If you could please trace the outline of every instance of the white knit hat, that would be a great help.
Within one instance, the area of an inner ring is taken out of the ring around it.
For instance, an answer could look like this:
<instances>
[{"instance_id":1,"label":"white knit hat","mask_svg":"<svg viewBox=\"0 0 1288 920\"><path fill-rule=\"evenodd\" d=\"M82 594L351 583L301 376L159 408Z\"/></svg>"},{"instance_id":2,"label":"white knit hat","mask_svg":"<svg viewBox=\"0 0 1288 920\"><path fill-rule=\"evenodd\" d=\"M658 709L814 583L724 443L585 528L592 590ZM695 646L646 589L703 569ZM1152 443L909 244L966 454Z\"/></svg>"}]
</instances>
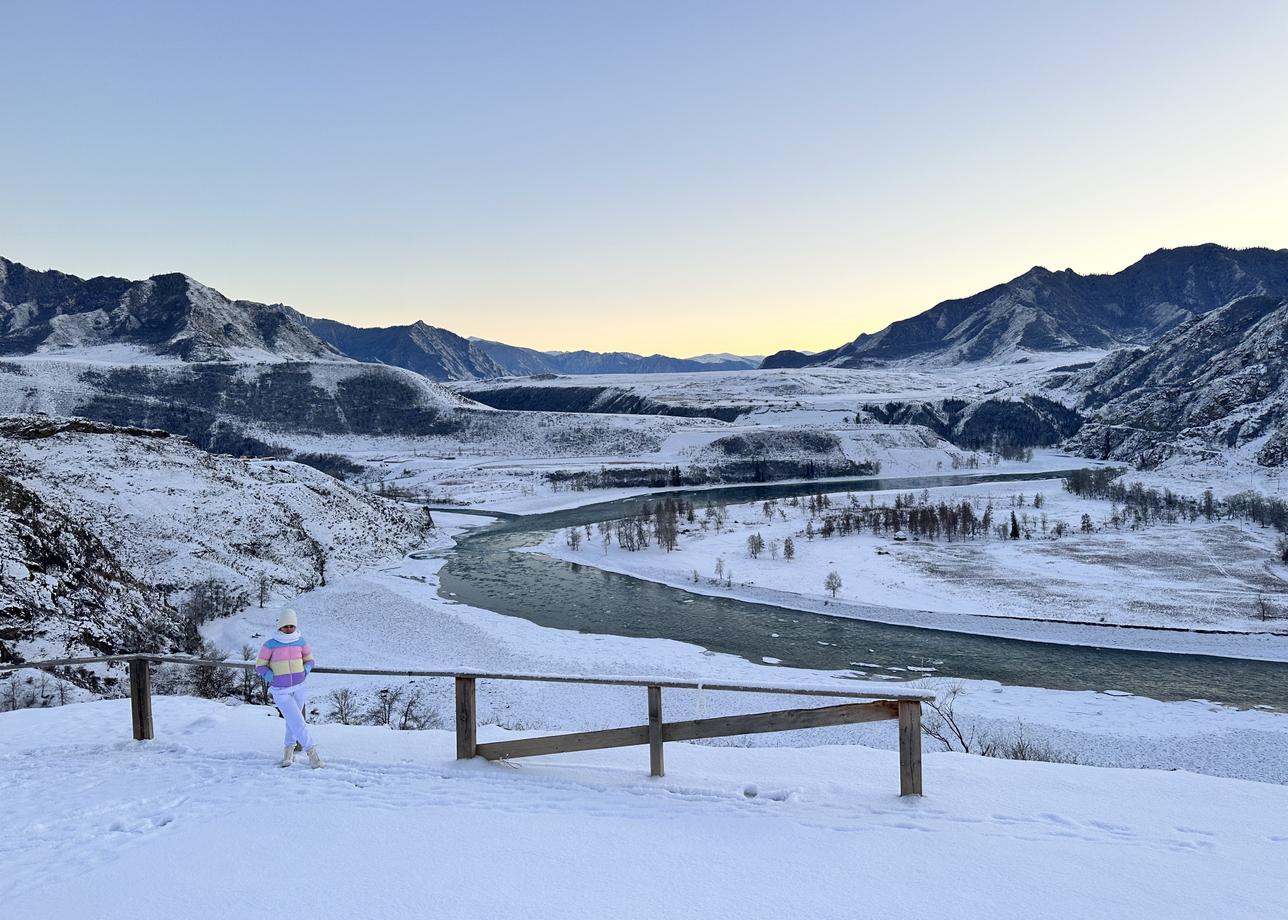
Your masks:
<instances>
[{"instance_id":1,"label":"white knit hat","mask_svg":"<svg viewBox=\"0 0 1288 920\"><path fill-rule=\"evenodd\" d=\"M280 612L278 617L277 626L279 630L286 626L296 626L298 629L298 621L296 611L292 608L283 608Z\"/></svg>"}]
</instances>

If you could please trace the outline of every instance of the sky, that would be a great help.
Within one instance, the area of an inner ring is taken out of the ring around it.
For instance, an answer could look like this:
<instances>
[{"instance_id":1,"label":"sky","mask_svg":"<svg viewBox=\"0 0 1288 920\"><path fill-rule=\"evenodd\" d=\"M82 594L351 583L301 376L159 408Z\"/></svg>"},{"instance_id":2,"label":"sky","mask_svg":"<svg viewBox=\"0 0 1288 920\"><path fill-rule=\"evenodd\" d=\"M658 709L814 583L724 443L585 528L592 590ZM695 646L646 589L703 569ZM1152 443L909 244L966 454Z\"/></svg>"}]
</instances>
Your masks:
<instances>
[{"instance_id":1,"label":"sky","mask_svg":"<svg viewBox=\"0 0 1288 920\"><path fill-rule=\"evenodd\" d=\"M1125 3L601 2L144 2L0 1L0 254L33 267L133 278L180 270L236 298L287 303L309 314L365 326L424 321L456 332L534 347L690 354L823 349L1041 266L1115 272L1157 248L1206 242L1288 247L1288 2Z\"/></svg>"}]
</instances>

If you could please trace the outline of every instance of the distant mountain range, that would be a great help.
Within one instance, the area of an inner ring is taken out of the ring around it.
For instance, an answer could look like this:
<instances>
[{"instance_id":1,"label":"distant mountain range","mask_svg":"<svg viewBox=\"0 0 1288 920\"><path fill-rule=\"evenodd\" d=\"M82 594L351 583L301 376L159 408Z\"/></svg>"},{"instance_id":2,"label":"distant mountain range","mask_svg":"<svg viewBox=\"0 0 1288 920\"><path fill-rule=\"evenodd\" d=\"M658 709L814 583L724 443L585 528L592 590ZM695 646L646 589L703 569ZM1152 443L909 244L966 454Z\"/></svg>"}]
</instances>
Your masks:
<instances>
[{"instance_id":1,"label":"distant mountain range","mask_svg":"<svg viewBox=\"0 0 1288 920\"><path fill-rule=\"evenodd\" d=\"M530 374L610 374L744 370L756 367L760 359L723 355L685 359L620 352L546 352L483 340L472 340L422 322L401 326L365 328L308 316L288 306L231 299L183 274L164 274L140 281L111 277L83 279L56 271L38 271L0 257L0 354L56 353L107 345L130 345L191 362L279 359L289 360L348 359L405 368L435 380L466 380Z\"/></svg>"},{"instance_id":2,"label":"distant mountain range","mask_svg":"<svg viewBox=\"0 0 1288 920\"><path fill-rule=\"evenodd\" d=\"M0 407L10 413L77 415L113 424L163 428L216 451L270 455L279 449L258 439L257 430L313 433L442 435L514 424L463 396L503 409L708 416L733 421L754 405L673 405L603 381L508 381L455 393L430 380L475 380L508 376L650 373L748 369L756 359L726 354L682 359L624 353L544 352L459 335L422 323L369 330L305 315L287 306L232 300L182 274L159 275L142 281L103 277L85 280L54 271L35 271L0 257L0 356L39 356L37 361L0 361ZM1086 276L1037 268L973 297L943 303L922 314L817 356L782 352L764 359L764 367L827 365L852 368L916 359L921 364L1019 360L1029 353L1096 348L1111 352L1098 362L1053 368L1038 391L1019 399L943 399L934 404L892 402L861 409L874 421L925 426L965 447L1061 444L1081 454L1153 466L1174 455L1237 455L1266 466L1288 465L1288 250L1236 250L1210 245L1156 251L1118 274ZM49 367L45 357L75 357L105 346L107 360L67 371Z\"/></svg>"},{"instance_id":3,"label":"distant mountain range","mask_svg":"<svg viewBox=\"0 0 1288 920\"><path fill-rule=\"evenodd\" d=\"M774 368L827 365L854 368L913 358L950 364L1008 359L1027 352L1045 352L1148 344L1175 327L1247 295L1288 295L1288 251L1257 248L1238 250L1209 244L1157 251L1114 275L1081 275L1069 269L1054 272L1038 266L1012 280L963 299L945 301L917 315L831 350L811 355L785 350L767 357L761 367Z\"/></svg>"}]
</instances>

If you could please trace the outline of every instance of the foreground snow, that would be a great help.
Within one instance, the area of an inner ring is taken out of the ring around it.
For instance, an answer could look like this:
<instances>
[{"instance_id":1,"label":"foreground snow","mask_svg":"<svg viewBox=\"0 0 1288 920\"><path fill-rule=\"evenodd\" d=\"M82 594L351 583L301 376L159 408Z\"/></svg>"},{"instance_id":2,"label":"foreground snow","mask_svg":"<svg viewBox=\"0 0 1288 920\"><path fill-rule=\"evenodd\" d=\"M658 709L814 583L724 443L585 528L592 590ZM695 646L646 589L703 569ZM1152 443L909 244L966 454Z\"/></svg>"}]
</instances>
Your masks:
<instances>
[{"instance_id":1,"label":"foreground snow","mask_svg":"<svg viewBox=\"0 0 1288 920\"><path fill-rule=\"evenodd\" d=\"M272 766L281 724L266 708L162 697L156 701L157 741L130 741L128 700L106 701L0 715L0 776L7 833L0 837L0 894L12 916L134 918L262 916L289 900L291 913L314 918L389 917L854 917L861 904L878 913L990 918L1283 916L1288 910L1288 892L1272 881L1288 867L1288 788L1187 774L994 761L950 753L926 756L926 798L898 798L896 754L853 747L757 750L668 744L666 778L649 780L642 748L561 756L503 764L455 762L452 734L323 725L316 730L331 765L320 771Z\"/></svg>"}]
</instances>

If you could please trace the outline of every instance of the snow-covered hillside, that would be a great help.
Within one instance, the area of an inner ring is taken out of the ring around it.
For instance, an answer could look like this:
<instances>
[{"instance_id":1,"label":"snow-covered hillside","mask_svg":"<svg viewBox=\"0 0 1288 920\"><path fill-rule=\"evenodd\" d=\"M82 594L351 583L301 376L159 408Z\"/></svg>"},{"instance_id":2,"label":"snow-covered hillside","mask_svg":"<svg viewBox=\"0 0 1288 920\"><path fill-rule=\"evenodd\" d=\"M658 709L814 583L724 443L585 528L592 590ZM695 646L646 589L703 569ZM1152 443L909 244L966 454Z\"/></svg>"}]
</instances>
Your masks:
<instances>
[{"instance_id":1,"label":"snow-covered hillside","mask_svg":"<svg viewBox=\"0 0 1288 920\"><path fill-rule=\"evenodd\" d=\"M117 586L99 593L104 615L122 616L168 598L178 601L195 583L213 578L254 596L263 577L274 595L293 595L333 578L401 555L421 540L428 519L423 511L349 487L309 467L286 461L243 461L207 453L162 432L132 432L100 424L29 418L6 420L0 427L0 472L19 486L23 495L11 501L9 514L51 521L50 527L84 532L85 550L54 565L25 550L5 567L0 598L21 598L7 616L18 624L11 648L25 657L134 646L135 630L112 630L84 603L50 609L28 590L35 575L62 584L53 595L67 593L69 584L106 565L95 560L105 546L113 563L123 571ZM97 624L67 632L70 614ZM38 501L39 512L24 511Z\"/></svg>"}]
</instances>

